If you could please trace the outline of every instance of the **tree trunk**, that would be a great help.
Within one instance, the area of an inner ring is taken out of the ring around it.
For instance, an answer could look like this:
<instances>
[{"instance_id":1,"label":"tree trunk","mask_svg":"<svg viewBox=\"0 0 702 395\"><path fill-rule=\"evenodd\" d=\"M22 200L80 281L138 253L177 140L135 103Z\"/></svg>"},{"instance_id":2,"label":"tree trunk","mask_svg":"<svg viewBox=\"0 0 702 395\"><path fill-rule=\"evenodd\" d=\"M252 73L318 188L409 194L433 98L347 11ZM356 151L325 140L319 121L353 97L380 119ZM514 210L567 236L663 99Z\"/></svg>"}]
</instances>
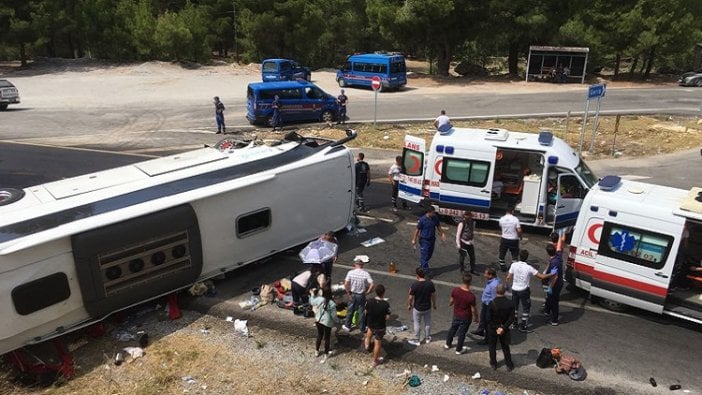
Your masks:
<instances>
[{"instance_id":1,"label":"tree trunk","mask_svg":"<svg viewBox=\"0 0 702 395\"><path fill-rule=\"evenodd\" d=\"M629 73L629 77L632 78L635 72L635 70L638 64L639 57L637 56L635 56L633 61L630 67Z\"/></svg>"},{"instance_id":2,"label":"tree trunk","mask_svg":"<svg viewBox=\"0 0 702 395\"><path fill-rule=\"evenodd\" d=\"M653 47L649 52L647 58L647 62L645 71L643 77L644 80L648 79L650 75L654 61L655 57L655 50Z\"/></svg>"},{"instance_id":3,"label":"tree trunk","mask_svg":"<svg viewBox=\"0 0 702 395\"><path fill-rule=\"evenodd\" d=\"M518 76L518 55L519 57L518 45L516 42L512 42L509 44L508 55L508 62L509 74L513 76Z\"/></svg>"},{"instance_id":4,"label":"tree trunk","mask_svg":"<svg viewBox=\"0 0 702 395\"><path fill-rule=\"evenodd\" d=\"M437 75L448 76L449 72L451 57L451 51L448 44L444 44L439 48L437 60Z\"/></svg>"},{"instance_id":5,"label":"tree trunk","mask_svg":"<svg viewBox=\"0 0 702 395\"><path fill-rule=\"evenodd\" d=\"M614 79L616 80L619 74L621 63L621 54L618 52L615 57L614 73L613 78Z\"/></svg>"},{"instance_id":6,"label":"tree trunk","mask_svg":"<svg viewBox=\"0 0 702 395\"><path fill-rule=\"evenodd\" d=\"M21 66L24 67L27 65L27 60L25 43L24 42L20 42L20 54Z\"/></svg>"}]
</instances>

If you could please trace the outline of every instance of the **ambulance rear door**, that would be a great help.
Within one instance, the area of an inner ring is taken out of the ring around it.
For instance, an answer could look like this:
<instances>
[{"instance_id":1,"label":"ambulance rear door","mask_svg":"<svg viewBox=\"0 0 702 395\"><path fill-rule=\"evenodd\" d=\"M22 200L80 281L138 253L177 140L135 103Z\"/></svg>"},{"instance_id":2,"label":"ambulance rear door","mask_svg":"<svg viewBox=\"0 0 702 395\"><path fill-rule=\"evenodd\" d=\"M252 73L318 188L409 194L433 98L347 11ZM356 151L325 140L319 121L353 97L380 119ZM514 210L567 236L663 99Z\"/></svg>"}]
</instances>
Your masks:
<instances>
[{"instance_id":1,"label":"ambulance rear door","mask_svg":"<svg viewBox=\"0 0 702 395\"><path fill-rule=\"evenodd\" d=\"M440 179L439 188L439 205L446 208L469 209L481 213L488 213L491 206L492 190L495 168L496 146L483 146L478 149L471 148L470 150L462 149L447 145L447 146L436 146L437 151L442 151L444 156L434 164L435 171L439 172L436 177Z\"/></svg>"},{"instance_id":2,"label":"ambulance rear door","mask_svg":"<svg viewBox=\"0 0 702 395\"><path fill-rule=\"evenodd\" d=\"M416 203L419 203L423 198L422 193L425 173L426 140L414 136L406 135L405 137L402 158L401 179L399 185L398 197L402 199Z\"/></svg>"},{"instance_id":3,"label":"ambulance rear door","mask_svg":"<svg viewBox=\"0 0 702 395\"><path fill-rule=\"evenodd\" d=\"M673 234L664 231L674 225L664 221L651 221L647 224L638 226L628 225L628 221L618 222L616 217L605 220L601 232L600 239L590 291L593 295L653 312L662 313L666 300L671 279L679 242ZM610 216L623 214L610 212Z\"/></svg>"}]
</instances>

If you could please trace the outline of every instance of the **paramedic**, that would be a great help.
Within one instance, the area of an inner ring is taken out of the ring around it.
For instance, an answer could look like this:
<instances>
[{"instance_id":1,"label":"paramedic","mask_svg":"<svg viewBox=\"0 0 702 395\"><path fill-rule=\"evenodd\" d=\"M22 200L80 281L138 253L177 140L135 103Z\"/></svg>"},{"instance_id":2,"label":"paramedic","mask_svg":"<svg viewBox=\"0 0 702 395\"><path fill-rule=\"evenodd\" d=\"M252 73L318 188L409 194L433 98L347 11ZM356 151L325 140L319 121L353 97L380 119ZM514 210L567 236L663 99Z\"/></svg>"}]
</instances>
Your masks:
<instances>
[{"instance_id":1,"label":"paramedic","mask_svg":"<svg viewBox=\"0 0 702 395\"><path fill-rule=\"evenodd\" d=\"M500 267L503 272L507 272L507 268L505 261L506 252L509 250L512 261L516 261L519 253L519 241L521 237L521 229L519 221L513 214L514 205L508 206L506 214L499 219L499 224L501 228L501 236L498 255L498 260Z\"/></svg>"}]
</instances>

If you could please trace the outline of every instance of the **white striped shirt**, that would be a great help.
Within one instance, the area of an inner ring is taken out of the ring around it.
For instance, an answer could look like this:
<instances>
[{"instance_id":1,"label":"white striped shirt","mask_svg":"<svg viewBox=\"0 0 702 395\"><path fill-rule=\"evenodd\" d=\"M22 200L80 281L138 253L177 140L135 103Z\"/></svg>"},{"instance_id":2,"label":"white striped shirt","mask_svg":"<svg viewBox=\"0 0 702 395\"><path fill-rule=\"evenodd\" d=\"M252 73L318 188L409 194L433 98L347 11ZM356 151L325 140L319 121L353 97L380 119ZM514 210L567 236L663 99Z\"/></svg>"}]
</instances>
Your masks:
<instances>
[{"instance_id":1,"label":"white striped shirt","mask_svg":"<svg viewBox=\"0 0 702 395\"><path fill-rule=\"evenodd\" d=\"M368 272L360 268L356 268L349 271L346 276L345 281L349 283L349 291L352 293L359 294L366 293L369 287L373 282L372 278Z\"/></svg>"}]
</instances>

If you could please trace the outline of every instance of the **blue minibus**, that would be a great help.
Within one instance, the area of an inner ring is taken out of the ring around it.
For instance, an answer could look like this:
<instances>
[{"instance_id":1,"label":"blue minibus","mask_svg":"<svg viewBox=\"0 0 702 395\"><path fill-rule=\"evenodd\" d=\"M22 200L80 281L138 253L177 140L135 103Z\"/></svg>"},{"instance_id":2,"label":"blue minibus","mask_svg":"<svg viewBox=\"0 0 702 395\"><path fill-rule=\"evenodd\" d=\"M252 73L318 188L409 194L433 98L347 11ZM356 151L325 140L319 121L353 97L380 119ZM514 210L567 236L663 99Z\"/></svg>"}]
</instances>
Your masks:
<instances>
[{"instance_id":1,"label":"blue minibus","mask_svg":"<svg viewBox=\"0 0 702 395\"><path fill-rule=\"evenodd\" d=\"M262 62L262 82L279 81L289 81L299 79L311 80L311 72L309 68L299 65L296 61L287 59L267 59Z\"/></svg>"},{"instance_id":2,"label":"blue minibus","mask_svg":"<svg viewBox=\"0 0 702 395\"><path fill-rule=\"evenodd\" d=\"M249 83L247 90L247 120L252 124L259 124L272 125L273 112L272 105L274 98L278 94L281 107L281 116L282 122L287 123L293 121L321 121L329 123L337 119L339 112L339 104L334 96L328 94L314 84L304 80L288 81Z\"/></svg>"},{"instance_id":3,"label":"blue minibus","mask_svg":"<svg viewBox=\"0 0 702 395\"><path fill-rule=\"evenodd\" d=\"M370 87L372 77L377 76L381 78L381 85L380 90L400 89L407 83L405 59L403 55L395 54L380 54L370 53L368 54L359 54L349 56L341 69L337 71L336 79L340 87L351 86L359 86Z\"/></svg>"}]
</instances>

